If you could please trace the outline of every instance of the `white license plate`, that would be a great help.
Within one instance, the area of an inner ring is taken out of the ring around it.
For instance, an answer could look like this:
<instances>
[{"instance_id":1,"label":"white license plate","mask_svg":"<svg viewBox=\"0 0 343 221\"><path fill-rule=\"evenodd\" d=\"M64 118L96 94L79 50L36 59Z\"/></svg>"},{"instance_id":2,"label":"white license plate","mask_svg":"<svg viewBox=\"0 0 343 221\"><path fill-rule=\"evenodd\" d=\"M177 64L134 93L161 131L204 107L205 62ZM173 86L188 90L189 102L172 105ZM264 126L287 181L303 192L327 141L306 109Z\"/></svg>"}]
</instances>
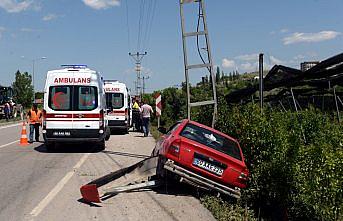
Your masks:
<instances>
[{"instance_id":1,"label":"white license plate","mask_svg":"<svg viewBox=\"0 0 343 221\"><path fill-rule=\"evenodd\" d=\"M53 131L53 136L62 136L60 137L67 136L71 136L71 133L69 132L59 131L55 131L54 133Z\"/></svg>"},{"instance_id":2,"label":"white license plate","mask_svg":"<svg viewBox=\"0 0 343 221\"><path fill-rule=\"evenodd\" d=\"M197 166L208 171L220 176L222 176L222 175L224 171L224 170L207 162L204 161L196 158L194 158L193 163L193 165Z\"/></svg>"}]
</instances>

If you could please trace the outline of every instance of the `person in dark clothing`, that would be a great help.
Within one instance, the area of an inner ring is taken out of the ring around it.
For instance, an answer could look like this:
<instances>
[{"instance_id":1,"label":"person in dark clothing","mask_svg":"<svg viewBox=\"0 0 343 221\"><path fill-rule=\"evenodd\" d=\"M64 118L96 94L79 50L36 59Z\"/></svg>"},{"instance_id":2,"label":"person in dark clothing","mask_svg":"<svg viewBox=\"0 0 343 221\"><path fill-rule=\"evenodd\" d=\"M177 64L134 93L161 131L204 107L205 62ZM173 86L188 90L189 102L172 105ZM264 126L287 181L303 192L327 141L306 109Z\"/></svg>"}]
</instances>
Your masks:
<instances>
[{"instance_id":1,"label":"person in dark clothing","mask_svg":"<svg viewBox=\"0 0 343 221\"><path fill-rule=\"evenodd\" d=\"M10 117L10 104L7 102L6 101L4 108L4 113L6 121L8 121Z\"/></svg>"}]
</instances>

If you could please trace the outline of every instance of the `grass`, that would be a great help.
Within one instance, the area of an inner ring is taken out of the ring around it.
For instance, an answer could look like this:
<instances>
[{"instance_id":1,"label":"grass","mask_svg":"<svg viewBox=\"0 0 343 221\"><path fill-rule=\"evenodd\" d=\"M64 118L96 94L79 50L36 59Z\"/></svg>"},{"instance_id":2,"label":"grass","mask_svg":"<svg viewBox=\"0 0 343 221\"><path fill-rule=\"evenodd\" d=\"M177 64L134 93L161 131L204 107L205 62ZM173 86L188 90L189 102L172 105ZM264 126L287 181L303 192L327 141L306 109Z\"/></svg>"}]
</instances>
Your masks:
<instances>
[{"instance_id":1,"label":"grass","mask_svg":"<svg viewBox=\"0 0 343 221\"><path fill-rule=\"evenodd\" d=\"M1 119L0 122L1 127L2 126L10 124L16 123L20 121L21 121L20 117L16 117L18 118L9 119L7 122L6 119Z\"/></svg>"},{"instance_id":2,"label":"grass","mask_svg":"<svg viewBox=\"0 0 343 221\"><path fill-rule=\"evenodd\" d=\"M150 132L155 140L156 141L160 138L161 134L160 133L157 129L157 126L151 125Z\"/></svg>"},{"instance_id":3,"label":"grass","mask_svg":"<svg viewBox=\"0 0 343 221\"><path fill-rule=\"evenodd\" d=\"M243 207L238 204L232 204L224 200L219 197L209 196L205 196L200 199L200 200L203 205L210 211L217 221L251 221L258 220L254 217L254 213L252 210L247 207Z\"/></svg>"}]
</instances>

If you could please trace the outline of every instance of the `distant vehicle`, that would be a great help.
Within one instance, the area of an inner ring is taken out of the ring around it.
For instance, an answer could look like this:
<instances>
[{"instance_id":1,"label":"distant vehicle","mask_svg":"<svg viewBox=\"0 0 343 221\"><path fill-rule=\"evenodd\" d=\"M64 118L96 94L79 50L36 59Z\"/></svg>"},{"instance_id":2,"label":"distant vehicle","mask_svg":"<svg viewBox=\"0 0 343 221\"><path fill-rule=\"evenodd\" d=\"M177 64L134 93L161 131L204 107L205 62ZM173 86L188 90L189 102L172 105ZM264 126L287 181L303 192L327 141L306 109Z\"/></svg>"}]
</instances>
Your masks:
<instances>
[{"instance_id":1,"label":"distant vehicle","mask_svg":"<svg viewBox=\"0 0 343 221\"><path fill-rule=\"evenodd\" d=\"M16 104L16 103L13 98L13 89L10 87L8 87L0 86L0 120L2 117L3 119L5 115L4 111L5 103L7 102L9 103L11 108L10 111L10 118L16 118L22 111L22 107L20 104Z\"/></svg>"},{"instance_id":2,"label":"distant vehicle","mask_svg":"<svg viewBox=\"0 0 343 221\"><path fill-rule=\"evenodd\" d=\"M106 113L105 92L103 86L103 78L98 72L90 69L83 65L63 65L62 69L49 71L46 79L44 99L43 122L43 134L47 150L54 149L56 143L65 142L95 142L99 143L101 149L105 149L105 140L109 139L110 134L106 117Z\"/></svg>"},{"instance_id":3,"label":"distant vehicle","mask_svg":"<svg viewBox=\"0 0 343 221\"><path fill-rule=\"evenodd\" d=\"M104 80L104 87L106 95L107 114L108 124L111 129L120 129L125 131L128 133L129 129L132 124L132 107L130 94L128 89L125 84L115 80Z\"/></svg>"},{"instance_id":4,"label":"distant vehicle","mask_svg":"<svg viewBox=\"0 0 343 221\"><path fill-rule=\"evenodd\" d=\"M245 163L241 148L237 141L229 136L218 131L193 121L183 120L173 125L167 132L165 128L158 128L164 134L156 145L152 155L156 156L160 156L160 165L164 165L164 168L183 177L191 183L196 183L201 186L204 182L210 185L213 190L212 185L217 184L223 191L232 192L238 198L239 193L234 189L246 187L249 173Z\"/></svg>"}]
</instances>

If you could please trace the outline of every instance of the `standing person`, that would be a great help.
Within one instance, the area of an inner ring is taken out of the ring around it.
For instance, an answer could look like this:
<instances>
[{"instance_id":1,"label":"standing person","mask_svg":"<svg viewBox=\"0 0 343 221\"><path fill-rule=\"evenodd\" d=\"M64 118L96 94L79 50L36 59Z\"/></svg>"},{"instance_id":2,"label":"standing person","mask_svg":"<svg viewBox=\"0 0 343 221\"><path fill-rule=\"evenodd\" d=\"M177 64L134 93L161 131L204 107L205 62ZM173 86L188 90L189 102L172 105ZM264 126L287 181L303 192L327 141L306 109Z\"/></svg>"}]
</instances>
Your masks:
<instances>
[{"instance_id":1,"label":"standing person","mask_svg":"<svg viewBox=\"0 0 343 221\"><path fill-rule=\"evenodd\" d=\"M137 99L133 99L133 107L132 105L133 111L132 110L133 117L134 129L136 129L136 131L139 131L139 128L140 124L139 126L140 116L140 108L136 100Z\"/></svg>"},{"instance_id":2,"label":"standing person","mask_svg":"<svg viewBox=\"0 0 343 221\"><path fill-rule=\"evenodd\" d=\"M143 101L143 104L141 108L142 118L143 123L143 127L144 137L147 137L149 134L150 115L151 114L153 113L153 110L151 106L145 101Z\"/></svg>"},{"instance_id":3,"label":"standing person","mask_svg":"<svg viewBox=\"0 0 343 221\"><path fill-rule=\"evenodd\" d=\"M139 104L139 131L143 133L144 133L143 126L142 110L142 107L144 103L142 102L144 101L140 101Z\"/></svg>"},{"instance_id":4,"label":"standing person","mask_svg":"<svg viewBox=\"0 0 343 221\"><path fill-rule=\"evenodd\" d=\"M29 141L29 143L33 143L33 134L35 134L35 138L36 142L39 142L39 127L41 123L41 119L42 115L40 110L38 109L37 104L33 104L31 110L30 109L27 115L27 120L29 124L30 128Z\"/></svg>"},{"instance_id":5,"label":"standing person","mask_svg":"<svg viewBox=\"0 0 343 221\"><path fill-rule=\"evenodd\" d=\"M139 109L139 106L135 98L133 100L133 109Z\"/></svg>"},{"instance_id":6,"label":"standing person","mask_svg":"<svg viewBox=\"0 0 343 221\"><path fill-rule=\"evenodd\" d=\"M10 106L8 102L6 102L4 108L4 112L6 121L8 121L10 117Z\"/></svg>"}]
</instances>

